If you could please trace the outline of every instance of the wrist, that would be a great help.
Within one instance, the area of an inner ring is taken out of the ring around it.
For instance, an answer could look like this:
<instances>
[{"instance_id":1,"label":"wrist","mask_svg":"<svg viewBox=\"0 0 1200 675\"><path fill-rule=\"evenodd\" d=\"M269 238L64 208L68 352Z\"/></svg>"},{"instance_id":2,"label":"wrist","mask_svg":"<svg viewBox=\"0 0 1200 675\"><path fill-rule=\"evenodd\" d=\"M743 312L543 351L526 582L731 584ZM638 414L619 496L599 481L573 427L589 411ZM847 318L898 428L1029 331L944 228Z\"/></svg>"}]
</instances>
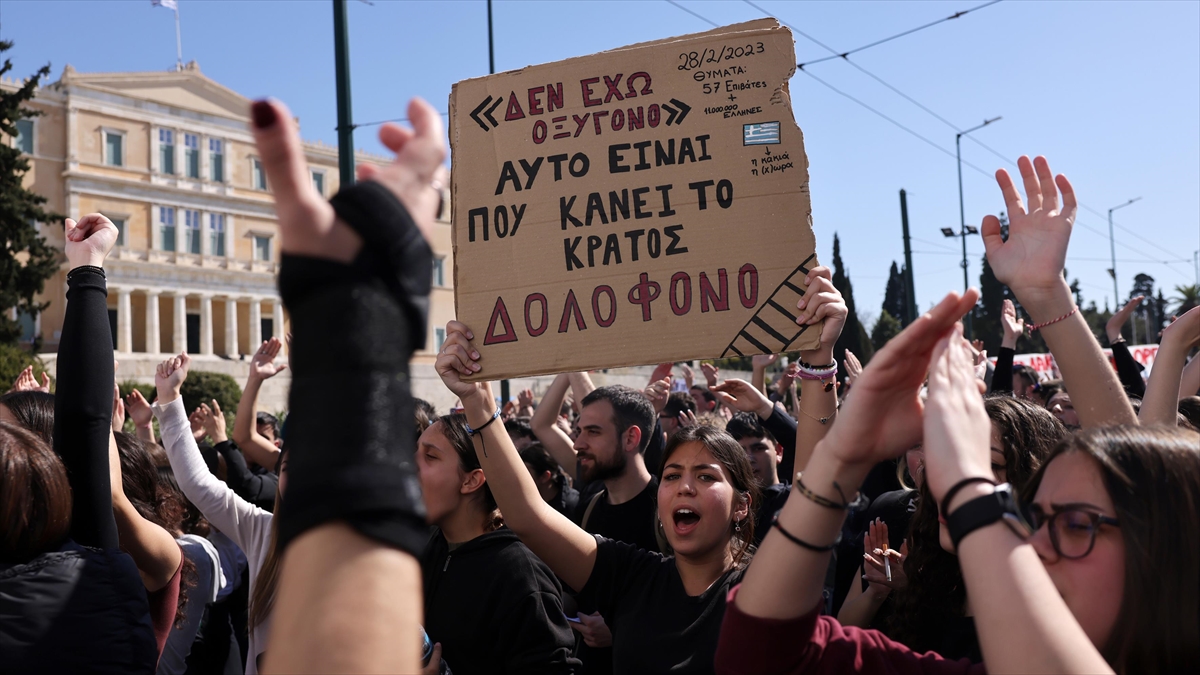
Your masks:
<instances>
[{"instance_id":1,"label":"wrist","mask_svg":"<svg viewBox=\"0 0 1200 675\"><path fill-rule=\"evenodd\" d=\"M837 442L833 437L831 433L817 443L807 466L803 467L803 482L808 489L832 499L841 499L839 488L847 500L853 500L859 488L874 465L873 461L854 462L845 460L835 454L833 448L838 447Z\"/></svg>"},{"instance_id":2,"label":"wrist","mask_svg":"<svg viewBox=\"0 0 1200 675\"><path fill-rule=\"evenodd\" d=\"M943 499L939 498L937 502L943 506L940 511L943 517L947 517L964 504L982 496L993 493L995 489L992 477L979 473L979 477L985 479L965 486L958 490L952 497L949 503L943 503ZM957 480L955 484L968 477L964 475L963 479Z\"/></svg>"},{"instance_id":3,"label":"wrist","mask_svg":"<svg viewBox=\"0 0 1200 675\"><path fill-rule=\"evenodd\" d=\"M892 590L888 587L878 583L869 583L865 593L872 601L881 602L887 598Z\"/></svg>"},{"instance_id":4,"label":"wrist","mask_svg":"<svg viewBox=\"0 0 1200 675\"><path fill-rule=\"evenodd\" d=\"M1034 324L1044 323L1069 312L1074 305L1074 301L1070 289L1064 280L1060 278L1057 284L1050 287L1028 288L1019 290L1013 289L1014 293Z\"/></svg>"},{"instance_id":5,"label":"wrist","mask_svg":"<svg viewBox=\"0 0 1200 675\"><path fill-rule=\"evenodd\" d=\"M157 388L157 397L155 402L161 405L165 405L180 397L180 390L164 388Z\"/></svg>"},{"instance_id":6,"label":"wrist","mask_svg":"<svg viewBox=\"0 0 1200 675\"><path fill-rule=\"evenodd\" d=\"M1015 335L1009 334L1005 334L1000 347L1010 349L1015 351L1017 343L1018 337Z\"/></svg>"},{"instance_id":7,"label":"wrist","mask_svg":"<svg viewBox=\"0 0 1200 675\"><path fill-rule=\"evenodd\" d=\"M135 427L138 429L152 429L152 422L140 423L135 422Z\"/></svg>"},{"instance_id":8,"label":"wrist","mask_svg":"<svg viewBox=\"0 0 1200 675\"><path fill-rule=\"evenodd\" d=\"M817 349L799 352L799 357L801 361L811 364L825 364L833 362L833 350L832 346L822 346Z\"/></svg>"}]
</instances>

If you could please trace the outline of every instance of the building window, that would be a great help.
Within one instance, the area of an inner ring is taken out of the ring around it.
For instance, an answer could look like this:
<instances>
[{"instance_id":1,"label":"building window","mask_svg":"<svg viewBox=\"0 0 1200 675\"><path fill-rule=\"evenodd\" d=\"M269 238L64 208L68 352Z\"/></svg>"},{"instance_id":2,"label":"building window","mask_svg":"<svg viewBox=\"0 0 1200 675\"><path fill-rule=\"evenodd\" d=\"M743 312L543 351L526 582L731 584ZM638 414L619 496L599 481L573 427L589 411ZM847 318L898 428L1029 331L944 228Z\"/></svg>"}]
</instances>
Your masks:
<instances>
[{"instance_id":1,"label":"building window","mask_svg":"<svg viewBox=\"0 0 1200 675\"><path fill-rule=\"evenodd\" d=\"M33 154L34 148L34 124L32 120L22 119L15 123L17 134L15 140L15 147L21 152L29 154Z\"/></svg>"},{"instance_id":2,"label":"building window","mask_svg":"<svg viewBox=\"0 0 1200 675\"><path fill-rule=\"evenodd\" d=\"M324 181L325 176L324 172L312 171L311 174L314 187L319 195L325 196Z\"/></svg>"},{"instance_id":3,"label":"building window","mask_svg":"<svg viewBox=\"0 0 1200 675\"><path fill-rule=\"evenodd\" d=\"M176 210L172 207L160 207L159 214L161 233L161 250L174 252L176 249Z\"/></svg>"},{"instance_id":4,"label":"building window","mask_svg":"<svg viewBox=\"0 0 1200 675\"><path fill-rule=\"evenodd\" d=\"M446 339L446 329L441 327L436 327L434 330L435 335L434 346L434 351L440 353Z\"/></svg>"},{"instance_id":5,"label":"building window","mask_svg":"<svg viewBox=\"0 0 1200 675\"><path fill-rule=\"evenodd\" d=\"M222 139L215 139L209 138L210 165L210 179L214 182L224 182L224 147Z\"/></svg>"},{"instance_id":6,"label":"building window","mask_svg":"<svg viewBox=\"0 0 1200 675\"><path fill-rule=\"evenodd\" d=\"M195 210L184 210L185 216L184 251L193 254L201 254L201 215L199 211Z\"/></svg>"},{"instance_id":7,"label":"building window","mask_svg":"<svg viewBox=\"0 0 1200 675\"><path fill-rule=\"evenodd\" d=\"M159 129L160 171L162 174L175 175L175 135L173 130L165 129Z\"/></svg>"},{"instance_id":8,"label":"building window","mask_svg":"<svg viewBox=\"0 0 1200 675\"><path fill-rule=\"evenodd\" d=\"M105 140L105 164L118 167L123 166L123 142L124 136L120 133L108 131L104 132Z\"/></svg>"},{"instance_id":9,"label":"building window","mask_svg":"<svg viewBox=\"0 0 1200 675\"><path fill-rule=\"evenodd\" d=\"M126 235L126 224L127 222L125 218L110 218L110 219L116 227L118 231L116 243L117 246L127 246Z\"/></svg>"},{"instance_id":10,"label":"building window","mask_svg":"<svg viewBox=\"0 0 1200 675\"><path fill-rule=\"evenodd\" d=\"M211 238L210 247L211 255L225 257L225 214L209 214L210 222L210 234Z\"/></svg>"},{"instance_id":11,"label":"building window","mask_svg":"<svg viewBox=\"0 0 1200 675\"><path fill-rule=\"evenodd\" d=\"M185 167L185 174L187 178L199 180L200 176L200 165L199 136L195 134L189 134L185 133L184 137L185 155L184 159Z\"/></svg>"},{"instance_id":12,"label":"building window","mask_svg":"<svg viewBox=\"0 0 1200 675\"><path fill-rule=\"evenodd\" d=\"M267 187L265 174L263 170L261 160L256 158L252 160L252 184L254 189L266 191Z\"/></svg>"},{"instance_id":13,"label":"building window","mask_svg":"<svg viewBox=\"0 0 1200 675\"><path fill-rule=\"evenodd\" d=\"M273 317L262 317L260 320L260 329L262 338L265 342L275 336L274 331L274 324Z\"/></svg>"},{"instance_id":14,"label":"building window","mask_svg":"<svg viewBox=\"0 0 1200 675\"><path fill-rule=\"evenodd\" d=\"M432 282L433 286L438 287L445 286L444 262L444 258L440 257L435 257L433 260L433 275Z\"/></svg>"},{"instance_id":15,"label":"building window","mask_svg":"<svg viewBox=\"0 0 1200 675\"><path fill-rule=\"evenodd\" d=\"M264 261L270 261L271 257L270 236L264 236L256 235L253 237L254 243L254 256L255 260Z\"/></svg>"},{"instance_id":16,"label":"building window","mask_svg":"<svg viewBox=\"0 0 1200 675\"><path fill-rule=\"evenodd\" d=\"M37 318L36 314L24 311L18 311L17 316L20 332L19 342L32 342L36 336L37 330Z\"/></svg>"}]
</instances>

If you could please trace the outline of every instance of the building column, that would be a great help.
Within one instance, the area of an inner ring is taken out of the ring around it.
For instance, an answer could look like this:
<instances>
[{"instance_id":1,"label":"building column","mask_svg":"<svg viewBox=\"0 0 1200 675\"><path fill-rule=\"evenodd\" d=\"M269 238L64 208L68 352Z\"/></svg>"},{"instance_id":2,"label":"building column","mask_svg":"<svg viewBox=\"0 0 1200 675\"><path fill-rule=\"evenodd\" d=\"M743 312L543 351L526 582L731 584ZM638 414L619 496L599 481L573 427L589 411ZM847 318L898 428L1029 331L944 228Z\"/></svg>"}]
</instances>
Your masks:
<instances>
[{"instance_id":1,"label":"building column","mask_svg":"<svg viewBox=\"0 0 1200 675\"><path fill-rule=\"evenodd\" d=\"M284 325L284 314L281 299L275 298L273 301L273 310L272 314L273 320L273 333L275 337L278 337L282 344L281 355L287 354L287 346L286 333Z\"/></svg>"},{"instance_id":2,"label":"building column","mask_svg":"<svg viewBox=\"0 0 1200 675\"><path fill-rule=\"evenodd\" d=\"M173 326L173 332L172 347L173 353L178 354L187 351L186 295L181 291L176 291L174 295Z\"/></svg>"},{"instance_id":3,"label":"building column","mask_svg":"<svg viewBox=\"0 0 1200 675\"><path fill-rule=\"evenodd\" d=\"M250 324L249 329L249 350L253 352L257 351L263 340L261 328L261 298L253 297L248 300L249 304L249 320Z\"/></svg>"},{"instance_id":4,"label":"building column","mask_svg":"<svg viewBox=\"0 0 1200 675\"><path fill-rule=\"evenodd\" d=\"M117 329L117 351L125 353L132 352L132 316L130 292L128 288L118 288Z\"/></svg>"},{"instance_id":5,"label":"building column","mask_svg":"<svg viewBox=\"0 0 1200 675\"><path fill-rule=\"evenodd\" d=\"M159 302L161 293L157 290L147 290L146 295L146 311L145 338L146 352L150 354L161 354L160 341L160 311Z\"/></svg>"},{"instance_id":6,"label":"building column","mask_svg":"<svg viewBox=\"0 0 1200 675\"><path fill-rule=\"evenodd\" d=\"M238 344L238 334L237 299L231 296L227 296L225 304L225 350L227 355L234 358L240 354Z\"/></svg>"},{"instance_id":7,"label":"building column","mask_svg":"<svg viewBox=\"0 0 1200 675\"><path fill-rule=\"evenodd\" d=\"M213 343L212 300L212 295L203 294L200 298L201 314L200 336L201 346L200 350L202 355L213 355Z\"/></svg>"}]
</instances>

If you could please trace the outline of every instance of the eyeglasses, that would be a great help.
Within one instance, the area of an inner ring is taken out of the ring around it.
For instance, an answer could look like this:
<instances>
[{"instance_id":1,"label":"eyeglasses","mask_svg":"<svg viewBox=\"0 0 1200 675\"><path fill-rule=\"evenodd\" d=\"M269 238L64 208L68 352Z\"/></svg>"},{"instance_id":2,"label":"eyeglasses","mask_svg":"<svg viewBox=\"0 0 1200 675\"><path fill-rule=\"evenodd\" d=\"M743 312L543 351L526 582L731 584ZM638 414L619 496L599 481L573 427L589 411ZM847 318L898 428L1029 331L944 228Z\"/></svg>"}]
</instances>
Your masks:
<instances>
[{"instance_id":1,"label":"eyeglasses","mask_svg":"<svg viewBox=\"0 0 1200 675\"><path fill-rule=\"evenodd\" d=\"M1033 532L1037 532L1044 523L1048 525L1051 544L1058 555L1067 559L1080 559L1089 555L1094 546L1097 532L1102 525L1119 526L1119 520L1105 516L1081 506L1060 508L1048 515L1036 504L1028 507L1028 518Z\"/></svg>"}]
</instances>

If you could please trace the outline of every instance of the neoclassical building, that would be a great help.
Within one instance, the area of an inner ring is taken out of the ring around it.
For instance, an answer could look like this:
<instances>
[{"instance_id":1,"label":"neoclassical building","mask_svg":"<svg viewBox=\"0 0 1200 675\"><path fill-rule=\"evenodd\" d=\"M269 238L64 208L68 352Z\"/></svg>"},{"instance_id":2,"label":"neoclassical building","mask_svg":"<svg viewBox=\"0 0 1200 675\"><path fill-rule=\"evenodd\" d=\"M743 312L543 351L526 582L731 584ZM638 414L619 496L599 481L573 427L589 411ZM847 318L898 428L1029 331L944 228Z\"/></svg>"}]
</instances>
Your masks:
<instances>
[{"instance_id":1,"label":"neoclassical building","mask_svg":"<svg viewBox=\"0 0 1200 675\"><path fill-rule=\"evenodd\" d=\"M288 318L278 298L275 280L279 257L278 229L268 185L249 130L250 100L204 76L194 61L178 72L80 73L67 65L58 81L41 88L29 106L43 115L18 123L18 137L7 139L29 155L31 166L25 185L48 199L48 209L76 219L90 212L104 213L121 230L117 246L107 263L110 323L120 365L117 378L146 380L153 377L153 364L169 353L187 352L199 360L198 368L226 372L244 380L247 358L265 338L285 335ZM442 327L453 315L449 198L432 243L435 252L434 291L427 348L414 362L428 365L445 335ZM36 318L22 317L27 342L40 335L45 359L52 359L59 340L65 302L65 257L62 269L47 282L43 296L51 305ZM338 189L337 148L317 142L303 143L313 186L327 198ZM264 393L264 409L282 409L285 379ZM63 235L60 223L38 224L47 240L61 248ZM383 163L389 159L358 152L357 163ZM20 83L5 80L0 87L15 89Z\"/></svg>"}]
</instances>

